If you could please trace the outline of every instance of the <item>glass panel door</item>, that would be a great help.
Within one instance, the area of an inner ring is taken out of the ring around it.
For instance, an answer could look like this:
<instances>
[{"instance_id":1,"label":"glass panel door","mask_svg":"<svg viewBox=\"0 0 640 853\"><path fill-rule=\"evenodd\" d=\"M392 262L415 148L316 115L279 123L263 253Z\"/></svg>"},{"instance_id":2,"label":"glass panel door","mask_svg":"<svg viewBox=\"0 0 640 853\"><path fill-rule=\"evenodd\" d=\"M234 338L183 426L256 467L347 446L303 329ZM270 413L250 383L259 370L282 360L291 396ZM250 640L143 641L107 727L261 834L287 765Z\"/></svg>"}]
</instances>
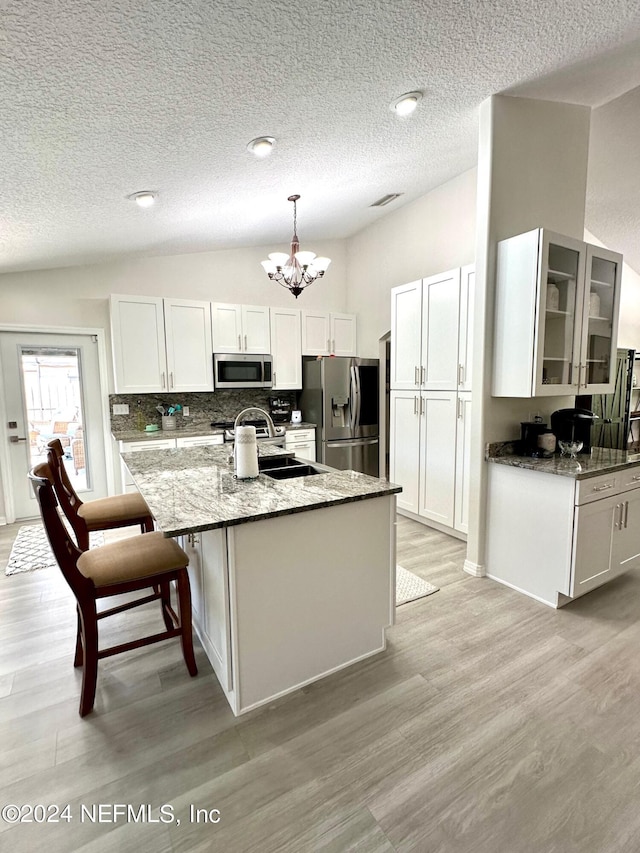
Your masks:
<instances>
[{"instance_id":1,"label":"glass panel door","mask_svg":"<svg viewBox=\"0 0 640 853\"><path fill-rule=\"evenodd\" d=\"M30 467L46 459L47 443L55 438L60 440L64 454L64 463L72 484L77 491L85 491L89 485L84 439L80 352L78 348L23 347L19 349L26 414L29 430Z\"/></svg>"},{"instance_id":2,"label":"glass panel door","mask_svg":"<svg viewBox=\"0 0 640 853\"><path fill-rule=\"evenodd\" d=\"M596 247L589 247L585 298L587 303L585 311L586 334L583 361L585 365L585 387L591 387L612 384L614 377L617 330L613 318L617 316L617 308L620 272L620 263L616 257L605 257L606 251L599 252Z\"/></svg>"},{"instance_id":3,"label":"glass panel door","mask_svg":"<svg viewBox=\"0 0 640 853\"><path fill-rule=\"evenodd\" d=\"M582 302L580 298L581 290L579 286L580 266L580 251L550 242L548 246L547 266L543 271L545 277L546 293L543 288L544 303L541 307L544 319L541 382L543 386L571 386L578 381L573 359L577 323L581 318ZM559 389L553 389L553 393L557 393Z\"/></svg>"}]
</instances>

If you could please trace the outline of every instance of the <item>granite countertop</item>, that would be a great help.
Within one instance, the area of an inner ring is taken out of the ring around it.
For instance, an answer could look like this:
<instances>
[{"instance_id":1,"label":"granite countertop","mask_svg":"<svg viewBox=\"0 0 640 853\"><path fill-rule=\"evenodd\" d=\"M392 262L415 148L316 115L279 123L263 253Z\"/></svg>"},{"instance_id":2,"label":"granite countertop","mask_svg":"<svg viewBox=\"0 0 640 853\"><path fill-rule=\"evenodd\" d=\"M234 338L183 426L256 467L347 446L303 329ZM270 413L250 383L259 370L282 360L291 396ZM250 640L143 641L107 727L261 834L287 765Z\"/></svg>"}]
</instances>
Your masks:
<instances>
[{"instance_id":1,"label":"granite countertop","mask_svg":"<svg viewBox=\"0 0 640 853\"><path fill-rule=\"evenodd\" d=\"M573 478L578 480L585 479L627 468L640 464L640 453L632 453L622 450L594 447L589 454L579 454L575 460L564 457L557 453L551 458L534 458L518 455L515 451L515 442L503 442L488 445L486 457L488 462L521 468Z\"/></svg>"},{"instance_id":2,"label":"granite countertop","mask_svg":"<svg viewBox=\"0 0 640 853\"><path fill-rule=\"evenodd\" d=\"M236 525L248 522L393 494L402 491L401 487L380 479L356 472L330 469L325 473L279 481L262 474L254 480L235 480L229 460L229 447L206 446L169 450L152 450L141 453L123 453L122 457L141 493L149 505L158 527L167 537ZM294 455L270 444L260 448L260 455Z\"/></svg>"},{"instance_id":3,"label":"granite countertop","mask_svg":"<svg viewBox=\"0 0 640 853\"><path fill-rule=\"evenodd\" d=\"M173 430L164 430L160 429L150 432L139 430L112 430L112 437L118 441L136 441L157 440L161 438L198 437L212 435L219 435L223 434L224 430L220 428L214 428L202 426L177 427ZM284 423L276 425L285 427L287 431L292 431L306 429L311 429L317 426L313 423L303 422L299 424Z\"/></svg>"}]
</instances>

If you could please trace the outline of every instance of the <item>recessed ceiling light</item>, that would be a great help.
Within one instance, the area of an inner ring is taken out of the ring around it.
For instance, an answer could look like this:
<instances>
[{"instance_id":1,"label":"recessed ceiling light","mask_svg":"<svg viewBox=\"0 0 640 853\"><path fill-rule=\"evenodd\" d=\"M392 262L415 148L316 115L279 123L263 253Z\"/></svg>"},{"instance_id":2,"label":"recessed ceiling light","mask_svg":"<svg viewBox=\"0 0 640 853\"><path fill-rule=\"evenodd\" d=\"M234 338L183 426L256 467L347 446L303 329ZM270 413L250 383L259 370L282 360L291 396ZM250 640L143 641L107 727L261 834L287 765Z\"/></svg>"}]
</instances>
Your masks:
<instances>
[{"instance_id":1,"label":"recessed ceiling light","mask_svg":"<svg viewBox=\"0 0 640 853\"><path fill-rule=\"evenodd\" d=\"M413 113L422 97L422 93L418 90L413 92L405 93L390 104L390 109L400 117L405 117Z\"/></svg>"},{"instance_id":2,"label":"recessed ceiling light","mask_svg":"<svg viewBox=\"0 0 640 853\"><path fill-rule=\"evenodd\" d=\"M158 193L154 191L138 191L127 196L128 199L136 202L139 207L146 208L150 207L155 203Z\"/></svg>"},{"instance_id":3,"label":"recessed ceiling light","mask_svg":"<svg viewBox=\"0 0 640 853\"><path fill-rule=\"evenodd\" d=\"M246 146L249 151L259 158L264 158L270 155L275 142L275 138L267 136L263 136L252 140Z\"/></svg>"}]
</instances>

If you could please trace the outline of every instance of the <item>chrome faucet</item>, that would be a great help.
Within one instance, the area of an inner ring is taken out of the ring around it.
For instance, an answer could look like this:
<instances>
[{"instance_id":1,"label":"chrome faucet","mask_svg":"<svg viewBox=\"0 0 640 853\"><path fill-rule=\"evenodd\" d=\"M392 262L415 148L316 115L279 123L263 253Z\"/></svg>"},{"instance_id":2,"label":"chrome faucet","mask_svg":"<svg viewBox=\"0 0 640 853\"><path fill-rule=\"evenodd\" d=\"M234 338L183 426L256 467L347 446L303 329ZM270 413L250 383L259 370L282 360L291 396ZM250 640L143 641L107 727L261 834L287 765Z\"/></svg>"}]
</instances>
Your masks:
<instances>
[{"instance_id":1,"label":"chrome faucet","mask_svg":"<svg viewBox=\"0 0 640 853\"><path fill-rule=\"evenodd\" d=\"M240 426L242 420L249 414L257 414L261 416L266 420L269 437L273 438L277 436L276 429L270 414L261 408L253 407L248 407L240 412L237 416L234 422L234 433L238 426ZM235 441L234 441L229 458L229 463L235 464Z\"/></svg>"},{"instance_id":2,"label":"chrome faucet","mask_svg":"<svg viewBox=\"0 0 640 853\"><path fill-rule=\"evenodd\" d=\"M243 418L249 414L253 414L256 413L262 416L266 420L270 439L271 438L276 437L276 432L274 423L269 413L260 408L254 407L248 407L239 413L234 422L234 431L240 425Z\"/></svg>"}]
</instances>

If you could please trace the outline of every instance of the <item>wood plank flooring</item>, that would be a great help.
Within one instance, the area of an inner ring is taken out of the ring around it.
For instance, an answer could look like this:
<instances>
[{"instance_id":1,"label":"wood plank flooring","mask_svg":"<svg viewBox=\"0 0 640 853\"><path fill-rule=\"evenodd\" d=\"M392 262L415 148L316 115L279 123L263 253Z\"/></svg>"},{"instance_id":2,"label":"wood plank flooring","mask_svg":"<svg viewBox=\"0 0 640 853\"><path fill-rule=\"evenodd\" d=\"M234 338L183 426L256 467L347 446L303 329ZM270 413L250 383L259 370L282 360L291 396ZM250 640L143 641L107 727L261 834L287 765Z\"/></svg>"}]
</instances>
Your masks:
<instances>
[{"instance_id":1,"label":"wood plank flooring","mask_svg":"<svg viewBox=\"0 0 640 853\"><path fill-rule=\"evenodd\" d=\"M557 612L487 579L473 578L462 573L465 544L407 519L398 518L398 562L440 587L439 593L399 607L386 652L241 718L234 718L198 643L199 677L189 678L176 643L162 644L101 661L95 712L82 721L77 714L80 674L72 667L75 621L73 600L58 572L46 570L5 578L4 569L18 524L0 528L0 804L70 804L71 822L0 824L0 849L14 852L157 853L221 851L228 853L409 853L636 853L640 828L640 575L627 574ZM150 807L151 823L113 817L113 804ZM105 641L126 636L131 613L112 619ZM190 820L190 807L220 813L219 823ZM150 628L161 621L154 608L139 614ZM166 804L181 821L163 822L158 809ZM92 809L103 804L102 821L91 820Z\"/></svg>"}]
</instances>

